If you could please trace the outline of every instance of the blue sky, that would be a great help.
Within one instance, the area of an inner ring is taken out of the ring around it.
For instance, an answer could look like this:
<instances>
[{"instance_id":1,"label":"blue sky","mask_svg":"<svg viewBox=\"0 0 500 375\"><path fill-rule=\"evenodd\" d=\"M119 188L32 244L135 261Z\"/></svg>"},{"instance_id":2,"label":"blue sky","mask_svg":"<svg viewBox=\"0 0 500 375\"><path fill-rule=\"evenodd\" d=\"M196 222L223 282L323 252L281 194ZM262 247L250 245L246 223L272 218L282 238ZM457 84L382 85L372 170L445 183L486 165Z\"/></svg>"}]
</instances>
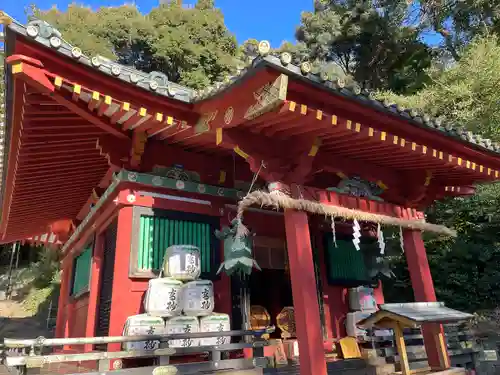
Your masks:
<instances>
[{"instance_id":1,"label":"blue sky","mask_svg":"<svg viewBox=\"0 0 500 375\"><path fill-rule=\"evenodd\" d=\"M313 0L216 0L216 4L223 12L227 26L236 36L239 42L252 38L259 40L269 40L273 47L277 47L285 40L293 41L295 29L300 22L300 13L305 10L313 10ZM26 21L24 9L33 3L42 9L47 9L54 5L63 11L73 0L0 0L0 8L14 18L23 23ZM96 8L100 6L115 6L132 2L129 0L82 0L77 2ZM158 4L160 0L136 0L136 4L142 12L147 12ZM184 0L184 4L194 4L196 0Z\"/></svg>"}]
</instances>

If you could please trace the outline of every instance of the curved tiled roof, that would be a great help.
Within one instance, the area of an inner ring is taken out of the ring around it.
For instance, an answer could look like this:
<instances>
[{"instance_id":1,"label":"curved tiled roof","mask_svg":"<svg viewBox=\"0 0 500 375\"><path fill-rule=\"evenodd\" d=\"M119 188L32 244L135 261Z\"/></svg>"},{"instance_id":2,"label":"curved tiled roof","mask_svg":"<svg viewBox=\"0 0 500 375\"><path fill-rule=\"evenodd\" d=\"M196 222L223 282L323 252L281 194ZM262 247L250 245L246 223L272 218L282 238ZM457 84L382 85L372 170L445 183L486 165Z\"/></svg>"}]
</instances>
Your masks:
<instances>
[{"instance_id":1,"label":"curved tiled roof","mask_svg":"<svg viewBox=\"0 0 500 375\"><path fill-rule=\"evenodd\" d=\"M9 29L17 33L25 36L82 64L125 82L162 96L188 103L196 103L218 95L253 71L268 66L281 71L288 75L315 85L319 88L355 101L363 105L398 117L417 126L431 129L461 141L466 142L494 153L500 153L500 145L473 133L415 109L408 109L375 98L373 92L364 89L358 84L354 82L347 86L343 78L331 77L327 73L315 74L311 73L311 64L307 61L298 66L291 63L293 57L287 52L282 53L278 56L271 55L269 43L264 41L259 44L259 55L245 69L239 69L236 75L228 77L223 81L214 84L206 89L198 91L170 82L165 74L158 72L146 73L127 66L122 65L101 56L89 57L82 53L81 49L66 42L58 30L43 20L32 20L26 26L14 21L10 22Z\"/></svg>"},{"instance_id":2,"label":"curved tiled roof","mask_svg":"<svg viewBox=\"0 0 500 375\"><path fill-rule=\"evenodd\" d=\"M500 147L489 140L485 139L415 110L409 110L375 98L374 94L354 82L347 84L341 77L331 77L326 73L314 74L310 63L306 61L298 65L292 64L292 55L286 52L275 55L271 53L269 43L264 41L259 44L259 55L244 68L238 70L237 74L200 91L194 90L169 81L165 74L158 72L145 73L128 66L122 65L101 56L86 56L79 48L67 43L57 29L42 20L32 20L25 26L7 17L0 11L0 21L9 24L6 30L7 46L10 51L14 51L13 44L18 36L51 50L63 57L94 71L107 75L125 84L119 88L124 88L128 85L137 86L139 90L134 92L139 96L141 89L152 95L141 95L148 100L154 99L153 95L174 101L178 107L197 112L202 109L205 103L210 107L212 99L217 99L227 94L232 95L238 90L248 92L247 87L241 84L266 70L271 70L301 84L300 88L314 88L319 94L328 95L346 99L359 106L352 106L356 110L362 106L378 112L387 114L406 123L408 127L416 127L432 131L437 135L449 136L459 142L468 144L480 151L499 154ZM78 90L78 99L86 103L92 98L92 90L75 83L67 82L62 77L51 77L54 81L54 85L65 90L73 90L74 95ZM6 155L2 155L4 144L9 146L8 132L0 128L0 175L0 180L5 178L4 167L7 161ZM456 160L459 166L469 168L469 162L465 158L462 166L462 158L446 154L439 150L434 149L434 159L439 155L439 160ZM146 108L147 104L140 103L141 109L137 106L129 111L132 116L138 115L142 109L147 116L141 114L145 124L154 113L156 108ZM109 96L110 103L104 102L101 114L108 117L114 114L120 104L129 104L115 100L112 107L107 108L113 99ZM327 107L316 111L316 120L321 121L326 118ZM289 101L282 106L290 112L295 111L296 102ZM313 111L305 105L301 105L300 116ZM352 131L360 132L361 125L357 122ZM367 134L372 133L369 137L373 136L374 128L366 127ZM124 130L133 129L132 125L121 124ZM408 140L401 138L401 142L393 144L403 146ZM239 125L251 127L251 121ZM333 113L328 115L336 121L337 116ZM134 116L135 126L141 123ZM412 141L413 152L418 145ZM100 79L104 76L94 75L91 77ZM424 155L428 146L422 145ZM471 161L473 171L476 167L476 163ZM0 106L4 104L0 92ZM483 172L483 165L478 164L480 171ZM499 173L495 166L495 179ZM386 138L386 132L382 130L384 136L381 140ZM270 115L282 116L277 112ZM161 106L167 102L159 101ZM346 124L351 124L351 120L347 120ZM490 168L486 169L490 177ZM350 132L351 125L346 125ZM0 127L3 126L0 118Z\"/></svg>"},{"instance_id":3,"label":"curved tiled roof","mask_svg":"<svg viewBox=\"0 0 500 375\"><path fill-rule=\"evenodd\" d=\"M347 85L342 78L329 76L327 73L315 74L311 72L311 65L308 61L303 62L298 66L291 63L293 57L287 52L283 52L278 56L270 54L270 47L268 42L264 41L259 44L259 55L243 69L239 69L236 75L227 77L223 82L217 82L204 90L198 91L170 82L167 76L160 72L147 73L120 64L101 56L86 56L79 47L73 46L64 40L60 32L55 28L46 22L38 19L30 21L27 25L23 25L9 18L4 13L0 12L0 18L8 19L9 29L53 50L82 64L127 83L137 86L152 93L187 103L197 103L221 94L227 89L241 80L252 72L267 66L280 71L296 79L315 85L320 89L346 98L373 109L398 117L415 126L430 129L485 150L495 153L500 153L500 145L462 128L445 121L441 118L436 118L415 109L407 109L389 102L376 99L373 93L354 82Z\"/></svg>"}]
</instances>

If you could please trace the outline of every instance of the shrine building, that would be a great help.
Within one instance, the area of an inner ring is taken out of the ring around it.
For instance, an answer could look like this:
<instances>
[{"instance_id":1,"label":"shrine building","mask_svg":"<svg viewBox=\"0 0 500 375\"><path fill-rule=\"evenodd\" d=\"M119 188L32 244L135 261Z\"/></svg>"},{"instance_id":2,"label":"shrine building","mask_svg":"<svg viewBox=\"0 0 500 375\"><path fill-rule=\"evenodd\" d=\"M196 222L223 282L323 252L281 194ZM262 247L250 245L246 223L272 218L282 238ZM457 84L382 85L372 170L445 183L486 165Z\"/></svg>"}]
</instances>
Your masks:
<instances>
[{"instance_id":1,"label":"shrine building","mask_svg":"<svg viewBox=\"0 0 500 375\"><path fill-rule=\"evenodd\" d=\"M326 374L325 347L347 335L344 322L349 311L347 288L373 286L378 304L385 302L374 259L384 257L381 231L400 232L417 303L437 301L421 231L455 237L454 230L425 222L424 209L438 199L475 194L474 185L499 180L500 146L429 115L381 101L356 83L346 84L342 78L314 74L308 61L295 65L290 53L271 54L268 42L259 43L259 56L243 69L200 92L172 82L163 73L139 71L98 56L86 56L79 47L68 44L54 27L38 19L23 26L5 16L5 117L1 131L0 242L30 241L61 249L62 277L56 331L56 337L120 336L127 318L142 311L142 299L150 278L157 277L166 247L175 244L193 244L201 249L202 277L214 282L216 312L229 313L235 330L242 326L238 279L216 271L224 260L224 246L214 233L238 217L251 232L253 257L263 271L253 270L249 286L251 304L266 307L273 322L283 307L294 305L301 374ZM438 343L431 339L424 341L431 366L439 360ZM423 326L424 337L431 337L443 327L434 323ZM93 351L92 346L66 349ZM118 350L119 345L110 344L108 350Z\"/></svg>"}]
</instances>

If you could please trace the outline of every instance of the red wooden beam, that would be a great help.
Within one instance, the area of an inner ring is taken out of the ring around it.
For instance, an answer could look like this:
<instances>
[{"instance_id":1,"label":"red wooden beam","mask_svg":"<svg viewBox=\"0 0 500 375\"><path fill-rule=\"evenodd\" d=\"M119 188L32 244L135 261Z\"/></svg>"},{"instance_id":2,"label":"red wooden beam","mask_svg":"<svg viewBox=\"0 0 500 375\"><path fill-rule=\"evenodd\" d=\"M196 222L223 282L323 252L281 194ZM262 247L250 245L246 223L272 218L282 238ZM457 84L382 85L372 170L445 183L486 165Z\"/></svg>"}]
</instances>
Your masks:
<instances>
[{"instance_id":1,"label":"red wooden beam","mask_svg":"<svg viewBox=\"0 0 500 375\"><path fill-rule=\"evenodd\" d=\"M84 203L84 201L80 202L76 201L65 201L58 204L54 206L54 202L43 202L35 209L32 207L21 207L13 209L11 211L21 218L23 213L25 214L38 215L44 215L44 212L47 212L46 215L53 214L55 219L72 218L77 214L78 210ZM76 206L71 206L72 203Z\"/></svg>"},{"instance_id":2,"label":"red wooden beam","mask_svg":"<svg viewBox=\"0 0 500 375\"><path fill-rule=\"evenodd\" d=\"M70 191L74 191L75 194L82 190L88 190L89 182L92 182L92 180L87 180L85 181L80 181L80 184L76 187L75 184L61 182L58 184L33 184L34 186L25 185L23 186L16 186L16 192L15 197L18 198L29 193L35 197L39 194L41 195L50 192L54 192L67 191L66 189ZM94 181L96 180L99 181L99 178L95 178ZM73 188L73 190L68 189L69 188ZM36 202L33 203L36 204Z\"/></svg>"},{"instance_id":3,"label":"red wooden beam","mask_svg":"<svg viewBox=\"0 0 500 375\"><path fill-rule=\"evenodd\" d=\"M189 110L190 104L175 100L170 99L148 92L133 85L125 84L120 80L103 74L82 64L61 58L60 56L49 49L41 49L39 44L25 39L21 40L16 41L16 53L36 56L43 60L45 68L49 71L74 82L85 82L87 87L91 87L95 90L109 95L118 100L126 101L130 99L131 104L135 107L145 106L151 110L158 111L168 109L176 112L175 117L179 112Z\"/></svg>"},{"instance_id":4,"label":"red wooden beam","mask_svg":"<svg viewBox=\"0 0 500 375\"><path fill-rule=\"evenodd\" d=\"M471 159L475 159L485 165L489 164L499 169L500 163L497 157L487 152L478 150L467 144L463 141L458 141L438 131L413 125L402 119L388 113L383 110L378 110L335 94L326 89L319 94L317 86L309 85L299 82L291 81L289 85L289 95L288 99L307 104L317 108L321 108L337 114L337 115L352 119L379 129L383 129L389 132L393 132L402 136L407 137L420 144L426 144L428 147L445 150L452 153L461 154Z\"/></svg>"},{"instance_id":5,"label":"red wooden beam","mask_svg":"<svg viewBox=\"0 0 500 375\"><path fill-rule=\"evenodd\" d=\"M5 186L3 194L0 227L0 235L4 240L6 233L5 228L6 230L9 220L10 206L12 202L12 195L14 187L15 178L17 167L17 160L19 149L19 143L21 138L22 120L20 115L22 112L24 90L25 86L23 82L14 75L14 79L12 112L13 114L11 122L11 138L6 150L5 149L7 165L5 169L4 182Z\"/></svg>"},{"instance_id":6,"label":"red wooden beam","mask_svg":"<svg viewBox=\"0 0 500 375\"><path fill-rule=\"evenodd\" d=\"M10 56L10 57L5 61L12 66L12 72L18 76L31 86L37 89L42 93L51 94L51 98L55 101L81 117L105 131L120 138L128 138L128 136L120 130L106 123L95 116L79 105L65 98L54 90L59 82L52 83L47 76L45 71L37 64L33 65L29 65L25 57L16 55Z\"/></svg>"},{"instance_id":7,"label":"red wooden beam","mask_svg":"<svg viewBox=\"0 0 500 375\"><path fill-rule=\"evenodd\" d=\"M19 157L19 162L24 163L41 163L47 161L65 161L73 160L94 158L100 161L102 157L96 149L81 150L66 155L57 153L51 156L47 154L36 154L23 152Z\"/></svg>"},{"instance_id":8,"label":"red wooden beam","mask_svg":"<svg viewBox=\"0 0 500 375\"><path fill-rule=\"evenodd\" d=\"M318 190L316 193L319 201L325 204L329 204L374 213L413 220L419 220L424 218L424 213L417 210L415 208L400 206L394 204L367 199L328 191Z\"/></svg>"},{"instance_id":9,"label":"red wooden beam","mask_svg":"<svg viewBox=\"0 0 500 375\"><path fill-rule=\"evenodd\" d=\"M62 154L63 155L70 153L77 154L84 153L94 153L99 151L96 151L95 142L89 142L86 144L81 145L79 144L71 146L61 147L50 149L52 148L40 149L42 148L34 149L27 149L26 147L22 147L22 153L20 156L20 161L24 158L42 157L52 155L56 157Z\"/></svg>"},{"instance_id":10,"label":"red wooden beam","mask_svg":"<svg viewBox=\"0 0 500 375\"><path fill-rule=\"evenodd\" d=\"M68 181L72 181L75 185L78 183L96 179L101 179L105 174L105 172L95 173L91 173L94 171L82 174L77 174L69 178L66 176L62 176L40 175L33 178L28 178L28 176L19 176L16 182L16 189L24 186L32 186L35 182L37 186L44 186L59 185Z\"/></svg>"},{"instance_id":11,"label":"red wooden beam","mask_svg":"<svg viewBox=\"0 0 500 375\"><path fill-rule=\"evenodd\" d=\"M25 181L34 180L45 179L52 176L52 174L42 170L40 171L32 172L23 172L25 173L20 172L16 175L19 181ZM69 179L77 177L82 175L82 171L73 169L75 168L70 166L65 168L57 168L57 177L65 178ZM98 173L104 175L109 167L105 165L98 167L92 169L93 172Z\"/></svg>"},{"instance_id":12,"label":"red wooden beam","mask_svg":"<svg viewBox=\"0 0 500 375\"><path fill-rule=\"evenodd\" d=\"M195 112L202 114L195 128L195 133L201 133L223 127L233 127L245 121L251 120L264 113L271 111L286 100L288 81L288 76L274 72L263 70L255 74L252 78L233 86L221 94L198 103L194 107Z\"/></svg>"}]
</instances>

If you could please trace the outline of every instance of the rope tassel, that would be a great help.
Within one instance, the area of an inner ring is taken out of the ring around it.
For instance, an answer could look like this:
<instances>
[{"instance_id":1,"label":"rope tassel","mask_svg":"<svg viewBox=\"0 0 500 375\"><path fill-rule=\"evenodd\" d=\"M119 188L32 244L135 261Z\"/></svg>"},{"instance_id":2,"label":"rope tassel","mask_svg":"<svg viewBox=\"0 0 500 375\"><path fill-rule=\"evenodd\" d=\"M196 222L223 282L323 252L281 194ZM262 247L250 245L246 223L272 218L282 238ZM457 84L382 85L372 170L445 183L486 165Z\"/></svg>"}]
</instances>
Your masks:
<instances>
[{"instance_id":1,"label":"rope tassel","mask_svg":"<svg viewBox=\"0 0 500 375\"><path fill-rule=\"evenodd\" d=\"M336 232L335 223L335 219L332 215L331 220L331 227L332 231L333 243L336 249L338 246L337 247Z\"/></svg>"},{"instance_id":2,"label":"rope tassel","mask_svg":"<svg viewBox=\"0 0 500 375\"><path fill-rule=\"evenodd\" d=\"M353 239L352 241L357 251L360 251L360 246L361 228L358 221L355 219L354 218L353 227Z\"/></svg>"},{"instance_id":3,"label":"rope tassel","mask_svg":"<svg viewBox=\"0 0 500 375\"><path fill-rule=\"evenodd\" d=\"M377 230L377 235L380 252L381 256L385 254L385 248L386 246L384 237L383 233L381 229L381 225L379 224L378 223Z\"/></svg>"},{"instance_id":4,"label":"rope tassel","mask_svg":"<svg viewBox=\"0 0 500 375\"><path fill-rule=\"evenodd\" d=\"M404 246L403 231L402 227L399 228L400 245L402 252L403 254L405 251Z\"/></svg>"}]
</instances>

